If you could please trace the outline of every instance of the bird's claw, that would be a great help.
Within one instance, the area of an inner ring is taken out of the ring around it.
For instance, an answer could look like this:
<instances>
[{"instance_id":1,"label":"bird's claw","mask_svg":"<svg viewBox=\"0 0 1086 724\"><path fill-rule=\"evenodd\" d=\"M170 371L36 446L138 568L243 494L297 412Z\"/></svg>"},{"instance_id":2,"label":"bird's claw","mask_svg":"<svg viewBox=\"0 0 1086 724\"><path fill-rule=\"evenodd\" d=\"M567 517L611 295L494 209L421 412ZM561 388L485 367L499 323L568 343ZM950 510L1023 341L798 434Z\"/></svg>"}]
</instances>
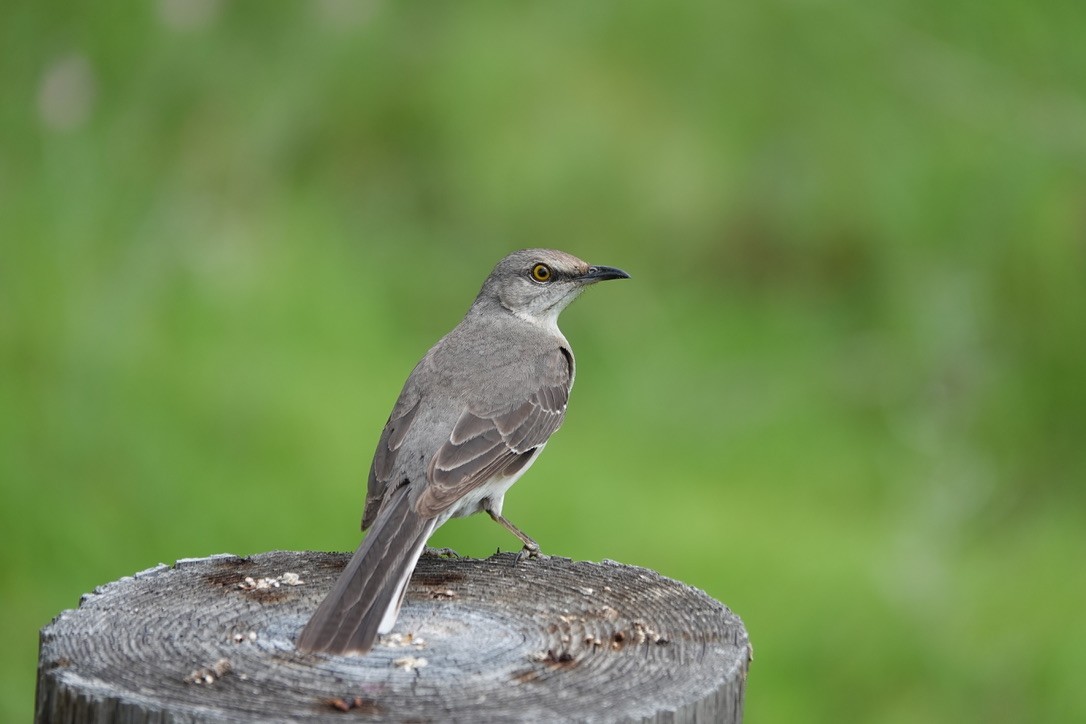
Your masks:
<instances>
[{"instance_id":1,"label":"bird's claw","mask_svg":"<svg viewBox=\"0 0 1086 724\"><path fill-rule=\"evenodd\" d=\"M513 564L514 566L520 563L526 559L544 559L548 556L542 554L537 544L533 547L525 545L515 556Z\"/></svg>"},{"instance_id":2,"label":"bird's claw","mask_svg":"<svg viewBox=\"0 0 1086 724\"><path fill-rule=\"evenodd\" d=\"M439 548L433 548L427 547L423 550L425 555L446 558L453 558L458 559L463 557L459 553L452 549L447 547Z\"/></svg>"}]
</instances>

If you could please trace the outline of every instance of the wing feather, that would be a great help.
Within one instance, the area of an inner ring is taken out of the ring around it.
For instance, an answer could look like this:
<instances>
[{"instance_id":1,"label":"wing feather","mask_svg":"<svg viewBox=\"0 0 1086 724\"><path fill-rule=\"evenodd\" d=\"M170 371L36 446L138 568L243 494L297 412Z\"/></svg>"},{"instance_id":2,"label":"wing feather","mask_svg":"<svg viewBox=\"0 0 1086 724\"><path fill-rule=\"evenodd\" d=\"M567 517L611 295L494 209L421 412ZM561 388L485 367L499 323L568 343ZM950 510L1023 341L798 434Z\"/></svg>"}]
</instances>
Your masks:
<instances>
[{"instance_id":1,"label":"wing feather","mask_svg":"<svg viewBox=\"0 0 1086 724\"><path fill-rule=\"evenodd\" d=\"M401 395L383 430L375 452L369 475L364 513L361 527L364 531L373 523L377 516L394 470L398 452L418 412L420 399L417 395L412 398Z\"/></svg>"},{"instance_id":2,"label":"wing feather","mask_svg":"<svg viewBox=\"0 0 1086 724\"><path fill-rule=\"evenodd\" d=\"M447 509L467 493L509 468L523 464L520 458L544 443L563 422L573 375L572 360L564 349L556 348L537 359L537 367L540 371L539 387L525 391L525 396L490 414L468 409L462 413L446 441L432 457L428 470L429 484L416 505L416 511L425 516L435 516Z\"/></svg>"}]
</instances>

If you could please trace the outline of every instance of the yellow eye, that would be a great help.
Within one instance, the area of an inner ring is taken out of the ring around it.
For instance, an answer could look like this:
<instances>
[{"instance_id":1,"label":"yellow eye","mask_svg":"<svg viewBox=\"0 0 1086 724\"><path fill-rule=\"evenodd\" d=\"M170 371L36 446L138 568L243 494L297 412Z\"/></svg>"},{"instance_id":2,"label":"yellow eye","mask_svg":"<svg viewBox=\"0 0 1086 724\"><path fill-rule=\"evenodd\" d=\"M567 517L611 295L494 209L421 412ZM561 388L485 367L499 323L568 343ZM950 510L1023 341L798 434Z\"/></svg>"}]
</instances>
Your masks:
<instances>
[{"instance_id":1,"label":"yellow eye","mask_svg":"<svg viewBox=\"0 0 1086 724\"><path fill-rule=\"evenodd\" d=\"M542 263L538 263L532 268L531 273L532 278L536 281L544 283L550 281L552 274L550 267Z\"/></svg>"}]
</instances>

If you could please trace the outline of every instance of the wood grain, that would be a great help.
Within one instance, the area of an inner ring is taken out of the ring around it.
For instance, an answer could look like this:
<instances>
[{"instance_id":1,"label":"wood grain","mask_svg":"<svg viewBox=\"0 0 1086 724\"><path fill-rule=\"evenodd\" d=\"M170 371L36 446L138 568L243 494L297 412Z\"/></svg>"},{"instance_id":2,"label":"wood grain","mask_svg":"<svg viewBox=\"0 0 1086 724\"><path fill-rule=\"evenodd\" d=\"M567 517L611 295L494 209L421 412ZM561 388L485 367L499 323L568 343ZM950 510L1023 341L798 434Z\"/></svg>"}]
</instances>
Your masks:
<instances>
[{"instance_id":1,"label":"wood grain","mask_svg":"<svg viewBox=\"0 0 1086 724\"><path fill-rule=\"evenodd\" d=\"M303 655L294 651L294 639L349 557L345 553L273 552L245 558L225 555L161 565L101 587L84 597L78 609L64 612L42 630L36 713L37 722L358 721L741 721L744 689L750 657L750 641L739 617L703 592L645 569L608 562L588 563L553 557L518 561L512 553L481 560L424 555L415 572L396 630L365 657Z\"/></svg>"}]
</instances>

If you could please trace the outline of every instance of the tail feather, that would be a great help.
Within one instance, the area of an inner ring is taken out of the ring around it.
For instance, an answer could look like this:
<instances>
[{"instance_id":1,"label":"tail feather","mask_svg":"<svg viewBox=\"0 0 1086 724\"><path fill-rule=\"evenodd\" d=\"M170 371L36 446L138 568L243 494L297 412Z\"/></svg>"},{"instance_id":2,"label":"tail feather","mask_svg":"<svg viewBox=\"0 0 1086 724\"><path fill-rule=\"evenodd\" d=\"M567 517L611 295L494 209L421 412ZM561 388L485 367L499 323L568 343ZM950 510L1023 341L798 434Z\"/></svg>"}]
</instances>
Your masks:
<instances>
[{"instance_id":1,"label":"tail feather","mask_svg":"<svg viewBox=\"0 0 1086 724\"><path fill-rule=\"evenodd\" d=\"M296 649L305 652L322 652L336 654L353 653L364 654L371 649L379 633L387 633L394 623L409 579L425 544L435 526L435 519L421 516L413 510L405 488L394 498L386 501L378 517L328 595L318 607L298 638Z\"/></svg>"}]
</instances>

